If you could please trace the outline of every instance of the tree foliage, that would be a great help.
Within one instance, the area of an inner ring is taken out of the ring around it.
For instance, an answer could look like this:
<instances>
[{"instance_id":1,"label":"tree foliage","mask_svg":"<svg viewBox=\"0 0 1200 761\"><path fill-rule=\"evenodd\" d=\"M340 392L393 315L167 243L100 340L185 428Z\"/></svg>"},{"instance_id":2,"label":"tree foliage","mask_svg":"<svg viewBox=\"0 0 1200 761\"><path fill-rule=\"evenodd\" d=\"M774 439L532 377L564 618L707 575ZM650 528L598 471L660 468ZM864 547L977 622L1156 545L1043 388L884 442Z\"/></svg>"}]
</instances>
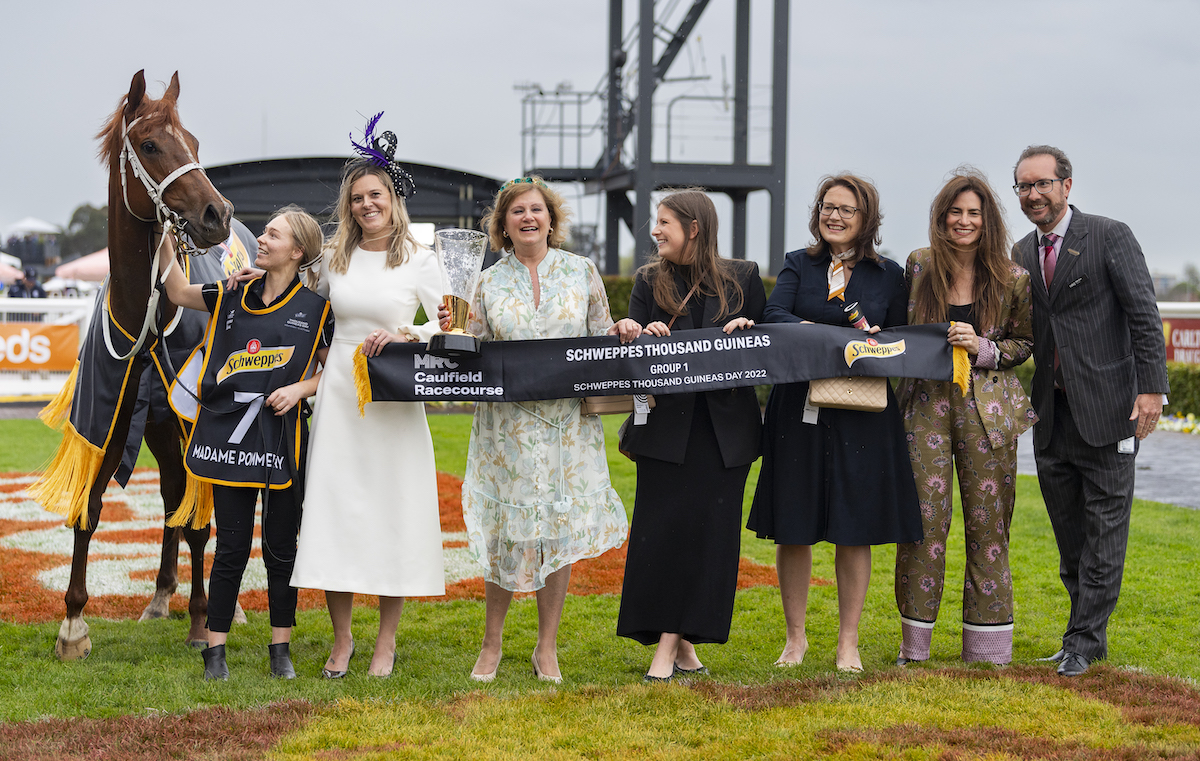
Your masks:
<instances>
[{"instance_id":1,"label":"tree foliage","mask_svg":"<svg viewBox=\"0 0 1200 761\"><path fill-rule=\"evenodd\" d=\"M85 203L75 209L60 239L60 249L64 260L92 253L107 246L107 206L95 207Z\"/></svg>"}]
</instances>

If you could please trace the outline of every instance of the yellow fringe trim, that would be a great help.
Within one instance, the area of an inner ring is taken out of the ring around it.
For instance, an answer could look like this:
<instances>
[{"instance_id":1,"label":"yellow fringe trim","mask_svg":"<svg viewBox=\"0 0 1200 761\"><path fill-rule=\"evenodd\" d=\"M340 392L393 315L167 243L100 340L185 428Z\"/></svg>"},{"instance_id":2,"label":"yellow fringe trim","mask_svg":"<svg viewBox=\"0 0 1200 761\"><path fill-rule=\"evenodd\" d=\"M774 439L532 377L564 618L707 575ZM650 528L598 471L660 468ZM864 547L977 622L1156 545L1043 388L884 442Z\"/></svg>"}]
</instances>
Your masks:
<instances>
[{"instance_id":1,"label":"yellow fringe trim","mask_svg":"<svg viewBox=\"0 0 1200 761\"><path fill-rule=\"evenodd\" d=\"M970 370L971 365L969 356L965 348L957 346L953 348L953 382L959 386L961 392L964 396L969 392Z\"/></svg>"},{"instance_id":2,"label":"yellow fringe trim","mask_svg":"<svg viewBox=\"0 0 1200 761\"><path fill-rule=\"evenodd\" d=\"M211 521L213 512L213 497L212 484L198 479L188 473L186 484L185 493L177 510L166 524L171 527L184 526L190 520L191 529L200 529L208 526Z\"/></svg>"},{"instance_id":3,"label":"yellow fringe trim","mask_svg":"<svg viewBox=\"0 0 1200 761\"><path fill-rule=\"evenodd\" d=\"M66 526L87 530L88 499L91 489L99 473L105 452L81 436L71 423L67 422L64 427L63 436L55 456L39 478L27 491L32 498L48 510L66 516Z\"/></svg>"},{"instance_id":4,"label":"yellow fringe trim","mask_svg":"<svg viewBox=\"0 0 1200 761\"><path fill-rule=\"evenodd\" d=\"M353 375L357 395L358 409L361 417L365 417L365 404L373 401L367 366L367 358L363 352L361 343L354 352L353 359Z\"/></svg>"},{"instance_id":5,"label":"yellow fringe trim","mask_svg":"<svg viewBox=\"0 0 1200 761\"><path fill-rule=\"evenodd\" d=\"M55 430L60 430L68 419L71 409L80 362L77 360L69 376L58 394L43 408L38 417L48 426Z\"/></svg>"}]
</instances>

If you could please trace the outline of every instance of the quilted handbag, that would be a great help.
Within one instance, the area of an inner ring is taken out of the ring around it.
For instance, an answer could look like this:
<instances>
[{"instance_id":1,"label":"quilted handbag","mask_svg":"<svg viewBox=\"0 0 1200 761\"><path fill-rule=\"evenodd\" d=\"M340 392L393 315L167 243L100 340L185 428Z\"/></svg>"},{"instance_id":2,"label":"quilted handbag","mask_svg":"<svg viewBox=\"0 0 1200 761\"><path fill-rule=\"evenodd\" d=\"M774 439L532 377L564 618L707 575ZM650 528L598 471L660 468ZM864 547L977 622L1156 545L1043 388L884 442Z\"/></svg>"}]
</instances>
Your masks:
<instances>
[{"instance_id":1,"label":"quilted handbag","mask_svg":"<svg viewBox=\"0 0 1200 761\"><path fill-rule=\"evenodd\" d=\"M629 414L634 412L634 395L611 395L609 396L592 396L584 397L581 403L580 410L581 414L586 415L617 414ZM655 408L655 401L653 395L647 395L647 402L650 408Z\"/></svg>"},{"instance_id":2,"label":"quilted handbag","mask_svg":"<svg viewBox=\"0 0 1200 761\"><path fill-rule=\"evenodd\" d=\"M834 377L836 378L815 379L810 382L810 402L817 407L833 408L869 412L879 412L887 408L887 379L882 377Z\"/></svg>"}]
</instances>

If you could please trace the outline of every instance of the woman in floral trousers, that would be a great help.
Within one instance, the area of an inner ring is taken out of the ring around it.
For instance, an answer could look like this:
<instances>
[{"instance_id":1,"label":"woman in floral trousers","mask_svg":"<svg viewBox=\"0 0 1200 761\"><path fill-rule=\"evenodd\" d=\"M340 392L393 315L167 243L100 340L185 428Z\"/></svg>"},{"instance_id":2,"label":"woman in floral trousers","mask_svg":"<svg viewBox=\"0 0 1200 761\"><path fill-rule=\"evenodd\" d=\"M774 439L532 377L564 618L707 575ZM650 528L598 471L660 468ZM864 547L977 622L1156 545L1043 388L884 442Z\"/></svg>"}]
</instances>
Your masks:
<instances>
[{"instance_id":1,"label":"woman in floral trousers","mask_svg":"<svg viewBox=\"0 0 1200 761\"><path fill-rule=\"evenodd\" d=\"M908 308L909 324L949 322L948 343L966 348L972 362L971 383L965 395L951 382L908 379L898 393L921 510L924 536L920 542L897 544L896 597L902 624L902 643L897 665L928 659L945 580L945 557L953 513L953 478L957 472L966 540L966 569L964 586L962 660L1004 664L1012 661L1013 588L1008 556L1009 533L1015 498L1017 438L1037 419L1013 369L1027 359L1032 351L1030 275L1008 258L1010 246L1000 204L983 175L970 168L959 169L932 202L930 221L930 247L911 253L906 270L910 296Z\"/></svg>"}]
</instances>

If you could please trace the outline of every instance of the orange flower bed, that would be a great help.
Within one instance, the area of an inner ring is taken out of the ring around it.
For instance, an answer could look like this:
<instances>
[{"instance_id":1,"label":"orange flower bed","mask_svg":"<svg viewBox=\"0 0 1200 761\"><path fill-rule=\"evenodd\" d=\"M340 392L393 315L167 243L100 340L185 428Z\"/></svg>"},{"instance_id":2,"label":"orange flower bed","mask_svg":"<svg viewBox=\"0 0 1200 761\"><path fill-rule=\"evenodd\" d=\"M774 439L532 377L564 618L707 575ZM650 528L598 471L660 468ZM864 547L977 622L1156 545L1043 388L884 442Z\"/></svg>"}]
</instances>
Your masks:
<instances>
[{"instance_id":1,"label":"orange flower bed","mask_svg":"<svg viewBox=\"0 0 1200 761\"><path fill-rule=\"evenodd\" d=\"M62 579L70 562L69 532L58 522L29 514L31 504L23 494L33 476L0 473L0 506L23 506L22 519L0 518L0 539L46 535L49 529L61 532L56 540L40 539L46 548L28 549L29 539L21 547L5 546L0 553L0 619L17 623L60 621L64 613L63 592L47 588L38 575L50 574ZM129 496L114 485L106 492L100 526L93 537L90 563L104 560L126 561L133 552L120 548L138 547L137 567L124 572L129 581L151 586L158 575L158 558L163 536L161 527L150 525L148 508L157 492L157 472L140 470L129 488L135 496ZM569 592L576 595L607 594L620 595L627 549L623 546L573 566ZM93 587L85 614L94 618L124 619L140 617L150 595L103 593ZM438 472L439 514L443 533L458 534L465 532L461 503L461 478ZM740 559L738 589L777 585L774 567ZM448 583L445 596L419 599L433 601L466 599L484 600L482 576ZM244 588L238 600L245 610L266 611L267 591ZM324 593L314 590L299 590L300 609L324 608ZM177 578L181 584L191 581L191 560L182 541ZM178 591L172 601L174 610L186 613L187 599ZM206 574L211 567L213 543L210 539L205 555ZM446 548L466 546L460 537L446 538ZM119 549L126 554L110 554L101 548ZM825 580L813 578L814 584L829 584ZM261 557L261 552L255 548L251 558ZM364 597L361 602L373 604L373 599ZM161 521L161 503L155 519Z\"/></svg>"}]
</instances>

